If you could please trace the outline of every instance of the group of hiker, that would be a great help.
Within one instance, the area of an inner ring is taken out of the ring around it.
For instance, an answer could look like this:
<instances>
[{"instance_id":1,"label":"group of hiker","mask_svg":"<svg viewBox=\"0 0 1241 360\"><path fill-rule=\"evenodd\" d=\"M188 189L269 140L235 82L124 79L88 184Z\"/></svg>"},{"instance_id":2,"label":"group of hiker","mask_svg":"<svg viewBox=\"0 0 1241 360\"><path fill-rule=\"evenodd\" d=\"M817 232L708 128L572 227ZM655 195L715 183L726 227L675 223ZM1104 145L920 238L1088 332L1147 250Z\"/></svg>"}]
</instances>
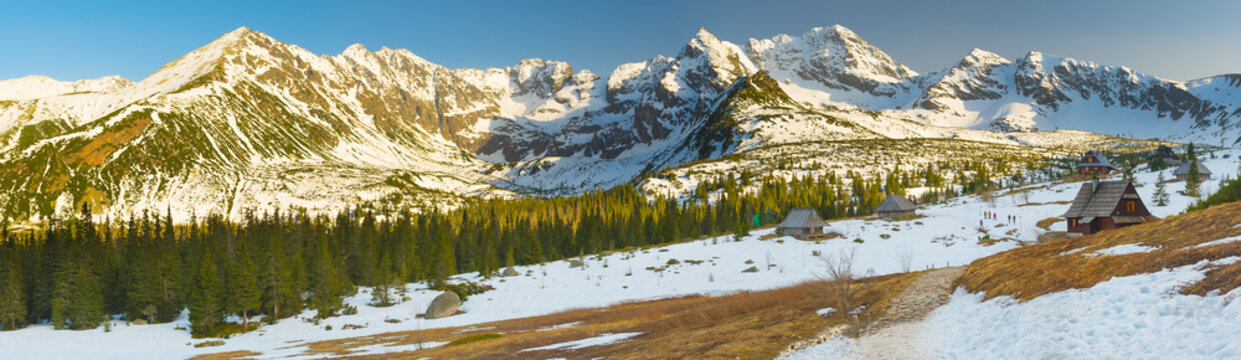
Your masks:
<instances>
[{"instance_id":1,"label":"group of hiker","mask_svg":"<svg viewBox=\"0 0 1241 360\"><path fill-rule=\"evenodd\" d=\"M980 220L980 227L984 227L984 220L998 220L999 214L993 211L988 210L983 212L983 219ZM1018 221L1019 217L1015 215L1006 215L1006 222L1009 224L1014 224Z\"/></svg>"}]
</instances>

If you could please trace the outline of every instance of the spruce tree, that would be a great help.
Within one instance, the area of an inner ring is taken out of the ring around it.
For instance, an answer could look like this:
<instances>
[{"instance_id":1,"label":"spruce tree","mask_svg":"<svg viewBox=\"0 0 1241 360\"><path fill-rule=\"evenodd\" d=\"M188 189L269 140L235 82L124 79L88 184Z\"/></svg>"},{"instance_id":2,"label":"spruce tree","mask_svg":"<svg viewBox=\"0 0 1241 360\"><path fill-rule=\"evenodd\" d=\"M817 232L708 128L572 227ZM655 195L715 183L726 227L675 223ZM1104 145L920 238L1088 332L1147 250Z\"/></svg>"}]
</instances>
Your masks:
<instances>
[{"instance_id":1,"label":"spruce tree","mask_svg":"<svg viewBox=\"0 0 1241 360\"><path fill-rule=\"evenodd\" d=\"M21 284L18 268L12 261L5 261L0 266L0 329L16 330L19 324L24 324L27 310ZM2 258L4 254L0 252L0 261L6 260Z\"/></svg>"},{"instance_id":2,"label":"spruce tree","mask_svg":"<svg viewBox=\"0 0 1241 360\"><path fill-rule=\"evenodd\" d=\"M1169 195L1166 189L1165 178L1163 175L1163 172L1159 172L1157 177L1156 182L1155 190L1153 194L1153 198L1155 205L1160 206L1167 206L1169 199Z\"/></svg>"},{"instance_id":3,"label":"spruce tree","mask_svg":"<svg viewBox=\"0 0 1241 360\"><path fill-rule=\"evenodd\" d=\"M1192 197L1198 197L1201 195L1200 188L1201 181L1197 160L1191 158L1188 166L1189 166L1185 181L1185 195Z\"/></svg>"},{"instance_id":4,"label":"spruce tree","mask_svg":"<svg viewBox=\"0 0 1241 360\"><path fill-rule=\"evenodd\" d=\"M201 258L199 269L195 278L195 285L191 294L191 300L189 306L190 314L189 318L191 325L192 334L196 337L205 337L215 335L222 316L222 307L223 290L218 271L209 251L205 251Z\"/></svg>"},{"instance_id":5,"label":"spruce tree","mask_svg":"<svg viewBox=\"0 0 1241 360\"><path fill-rule=\"evenodd\" d=\"M392 264L390 255L384 254L381 259L379 268L375 271L376 277L376 282L372 288L372 305L378 307L387 307L395 304L391 296L391 292L392 284L396 281L392 273L391 268Z\"/></svg>"},{"instance_id":6,"label":"spruce tree","mask_svg":"<svg viewBox=\"0 0 1241 360\"><path fill-rule=\"evenodd\" d=\"M1158 155L1149 163L1149 169L1155 171L1159 171L1164 169L1168 166L1162 155Z\"/></svg>"},{"instance_id":7,"label":"spruce tree","mask_svg":"<svg viewBox=\"0 0 1241 360\"><path fill-rule=\"evenodd\" d=\"M310 291L314 295L310 300L310 307L317 311L317 318L326 318L334 315L336 311L343 307L342 297L344 292L343 278L332 259L326 240L318 239L315 253L315 257L311 263L310 280Z\"/></svg>"},{"instance_id":8,"label":"spruce tree","mask_svg":"<svg viewBox=\"0 0 1241 360\"><path fill-rule=\"evenodd\" d=\"M70 309L68 315L69 327L76 330L91 329L99 326L104 319L103 297L100 281L98 277L87 264L79 263L77 267L75 276L76 282L72 290Z\"/></svg>"},{"instance_id":9,"label":"spruce tree","mask_svg":"<svg viewBox=\"0 0 1241 360\"><path fill-rule=\"evenodd\" d=\"M243 321L243 326L248 328L249 315L259 309L261 305L261 292L259 288L254 264L249 253L246 240L240 241L234 254L234 265L228 280L226 312L240 315Z\"/></svg>"}]
</instances>

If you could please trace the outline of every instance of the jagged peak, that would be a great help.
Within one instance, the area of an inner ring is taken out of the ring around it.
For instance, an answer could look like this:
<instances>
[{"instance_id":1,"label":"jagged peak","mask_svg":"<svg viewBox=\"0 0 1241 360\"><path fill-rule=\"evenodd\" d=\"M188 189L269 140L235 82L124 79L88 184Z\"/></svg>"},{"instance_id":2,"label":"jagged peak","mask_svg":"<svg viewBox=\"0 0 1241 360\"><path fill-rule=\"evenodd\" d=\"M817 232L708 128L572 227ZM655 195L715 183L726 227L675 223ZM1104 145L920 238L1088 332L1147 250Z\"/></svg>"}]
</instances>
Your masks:
<instances>
[{"instance_id":1,"label":"jagged peak","mask_svg":"<svg viewBox=\"0 0 1241 360\"><path fill-rule=\"evenodd\" d=\"M697 31L694 38L704 41L719 41L717 37L716 37L705 29L705 27L700 27Z\"/></svg>"},{"instance_id":2,"label":"jagged peak","mask_svg":"<svg viewBox=\"0 0 1241 360\"><path fill-rule=\"evenodd\" d=\"M693 38L687 42L685 49L687 54L689 54L691 49L693 49L705 51L709 49L717 49L727 47L731 44L722 41L705 29L700 27Z\"/></svg>"},{"instance_id":3,"label":"jagged peak","mask_svg":"<svg viewBox=\"0 0 1241 360\"><path fill-rule=\"evenodd\" d=\"M839 41L856 43L867 46L871 45L850 29L841 25L837 24L826 27L815 27L801 36L805 39L829 39Z\"/></svg>"},{"instance_id":4,"label":"jagged peak","mask_svg":"<svg viewBox=\"0 0 1241 360\"><path fill-rule=\"evenodd\" d=\"M205 48L214 45L230 45L245 42L249 40L252 42L275 42L276 40L264 33L243 26L224 34L204 47Z\"/></svg>"},{"instance_id":5,"label":"jagged peak","mask_svg":"<svg viewBox=\"0 0 1241 360\"><path fill-rule=\"evenodd\" d=\"M965 68L982 65L983 66L990 66L1006 64L1010 63L1011 61L995 53L977 48L974 48L961 60L957 66L959 68Z\"/></svg>"},{"instance_id":6,"label":"jagged peak","mask_svg":"<svg viewBox=\"0 0 1241 360\"><path fill-rule=\"evenodd\" d=\"M352 57L363 56L370 53L368 49L364 45L360 43L355 43L346 48L342 53L343 56Z\"/></svg>"},{"instance_id":7,"label":"jagged peak","mask_svg":"<svg viewBox=\"0 0 1241 360\"><path fill-rule=\"evenodd\" d=\"M861 39L858 35L850 29L840 24L836 24L829 27L830 30L838 36L844 38L854 38Z\"/></svg>"}]
</instances>

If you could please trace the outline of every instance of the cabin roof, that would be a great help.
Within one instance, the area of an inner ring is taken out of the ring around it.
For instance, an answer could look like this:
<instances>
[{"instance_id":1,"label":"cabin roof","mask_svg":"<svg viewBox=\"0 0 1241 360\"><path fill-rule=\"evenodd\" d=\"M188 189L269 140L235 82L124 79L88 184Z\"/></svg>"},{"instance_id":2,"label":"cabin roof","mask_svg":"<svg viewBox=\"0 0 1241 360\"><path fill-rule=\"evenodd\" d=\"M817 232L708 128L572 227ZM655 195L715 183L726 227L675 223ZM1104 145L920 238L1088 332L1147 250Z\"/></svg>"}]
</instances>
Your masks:
<instances>
[{"instance_id":1,"label":"cabin roof","mask_svg":"<svg viewBox=\"0 0 1241 360\"><path fill-rule=\"evenodd\" d=\"M806 208L797 208L790 211L784 220L777 227L784 228L800 228L823 227L828 226L826 224L815 210Z\"/></svg>"},{"instance_id":2,"label":"cabin roof","mask_svg":"<svg viewBox=\"0 0 1241 360\"><path fill-rule=\"evenodd\" d=\"M1063 216L1068 217L1092 218L1099 217L1110 217L1122 198L1135 198L1135 196L1126 196L1126 190L1131 182L1124 180L1110 181L1088 182L1083 184L1069 209Z\"/></svg>"},{"instance_id":3,"label":"cabin roof","mask_svg":"<svg viewBox=\"0 0 1241 360\"><path fill-rule=\"evenodd\" d=\"M902 195L896 194L889 194L885 200L874 210L878 212L901 211L908 211L915 210L916 206Z\"/></svg>"},{"instance_id":4,"label":"cabin roof","mask_svg":"<svg viewBox=\"0 0 1241 360\"><path fill-rule=\"evenodd\" d=\"M1115 167L1101 154L1092 150L1084 154L1082 158L1083 162L1079 162L1076 167L1097 166L1103 166L1115 169ZM1085 162L1084 163L1084 158L1094 156L1097 160L1097 162Z\"/></svg>"},{"instance_id":5,"label":"cabin roof","mask_svg":"<svg viewBox=\"0 0 1241 360\"><path fill-rule=\"evenodd\" d=\"M1187 175L1189 171L1190 162L1184 162L1172 173L1177 176L1182 175ZM1210 175L1211 171L1203 164L1200 162L1195 162L1198 166L1198 171L1200 175Z\"/></svg>"}]
</instances>

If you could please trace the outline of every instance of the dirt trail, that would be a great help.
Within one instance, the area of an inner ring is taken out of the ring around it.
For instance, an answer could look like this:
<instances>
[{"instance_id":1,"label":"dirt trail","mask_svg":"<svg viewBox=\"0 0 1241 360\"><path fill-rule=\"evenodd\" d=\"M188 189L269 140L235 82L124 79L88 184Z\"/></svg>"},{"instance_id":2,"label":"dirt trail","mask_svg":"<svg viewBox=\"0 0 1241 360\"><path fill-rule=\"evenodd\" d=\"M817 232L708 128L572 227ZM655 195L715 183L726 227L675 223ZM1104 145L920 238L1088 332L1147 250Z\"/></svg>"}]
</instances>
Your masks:
<instances>
[{"instance_id":1,"label":"dirt trail","mask_svg":"<svg viewBox=\"0 0 1241 360\"><path fill-rule=\"evenodd\" d=\"M947 303L953 291L952 284L957 278L963 274L965 267L961 266L933 270L926 273L916 279L893 300L891 306L887 308L883 317L872 323L865 330L863 335L868 335L897 324L921 320L931 311Z\"/></svg>"},{"instance_id":2,"label":"dirt trail","mask_svg":"<svg viewBox=\"0 0 1241 360\"><path fill-rule=\"evenodd\" d=\"M919 340L923 331L918 321L926 317L931 311L948 302L954 289L951 284L964 273L964 266L930 270L916 279L894 299L881 318L873 322L866 327L861 337L851 342L853 346L852 352L860 358L873 359L911 359L927 353L920 348ZM781 356L820 344L846 331L848 326L837 326L825 331L814 338L804 340L791 345Z\"/></svg>"}]
</instances>

